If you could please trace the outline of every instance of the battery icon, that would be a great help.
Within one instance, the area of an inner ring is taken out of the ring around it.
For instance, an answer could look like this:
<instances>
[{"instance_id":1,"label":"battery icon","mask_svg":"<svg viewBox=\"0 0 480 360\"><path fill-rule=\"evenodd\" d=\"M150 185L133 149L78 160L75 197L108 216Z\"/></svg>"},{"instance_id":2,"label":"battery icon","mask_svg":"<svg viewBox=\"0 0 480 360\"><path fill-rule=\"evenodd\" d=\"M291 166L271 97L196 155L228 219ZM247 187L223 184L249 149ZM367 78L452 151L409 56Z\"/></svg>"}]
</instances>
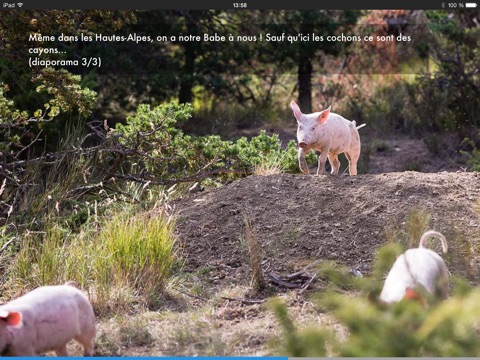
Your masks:
<instances>
[{"instance_id":1,"label":"battery icon","mask_svg":"<svg viewBox=\"0 0 480 360\"><path fill-rule=\"evenodd\" d=\"M465 7L468 8L475 8L477 7L477 3L465 3Z\"/></svg>"}]
</instances>

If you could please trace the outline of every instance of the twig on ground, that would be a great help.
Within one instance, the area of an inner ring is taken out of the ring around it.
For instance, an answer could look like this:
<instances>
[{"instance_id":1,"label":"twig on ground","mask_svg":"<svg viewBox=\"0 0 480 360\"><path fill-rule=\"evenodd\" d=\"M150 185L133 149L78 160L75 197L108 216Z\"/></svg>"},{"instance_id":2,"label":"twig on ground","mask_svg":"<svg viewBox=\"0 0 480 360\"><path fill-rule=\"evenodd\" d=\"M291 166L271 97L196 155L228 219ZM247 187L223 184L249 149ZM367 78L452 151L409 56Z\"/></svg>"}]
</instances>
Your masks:
<instances>
[{"instance_id":1,"label":"twig on ground","mask_svg":"<svg viewBox=\"0 0 480 360\"><path fill-rule=\"evenodd\" d=\"M206 302L207 302L207 299L201 297L188 293L176 288L172 288L178 292L190 297Z\"/></svg>"},{"instance_id":2,"label":"twig on ground","mask_svg":"<svg viewBox=\"0 0 480 360\"><path fill-rule=\"evenodd\" d=\"M4 252L9 245L17 238L15 237L14 237L8 241L4 244L0 250L0 254Z\"/></svg>"},{"instance_id":3,"label":"twig on ground","mask_svg":"<svg viewBox=\"0 0 480 360\"><path fill-rule=\"evenodd\" d=\"M316 277L317 275L318 274L314 274L307 283L305 283L302 287L299 292L301 294L306 290L307 290Z\"/></svg>"},{"instance_id":4,"label":"twig on ground","mask_svg":"<svg viewBox=\"0 0 480 360\"><path fill-rule=\"evenodd\" d=\"M270 279L271 282L284 287L293 289L294 288L298 288L302 285L297 284L293 284L286 281L280 278L272 273L266 273L266 274Z\"/></svg>"},{"instance_id":5,"label":"twig on ground","mask_svg":"<svg viewBox=\"0 0 480 360\"><path fill-rule=\"evenodd\" d=\"M235 298L225 297L223 296L220 298L231 301L237 301L246 304L257 304L262 303L266 301L265 299L247 299Z\"/></svg>"}]
</instances>

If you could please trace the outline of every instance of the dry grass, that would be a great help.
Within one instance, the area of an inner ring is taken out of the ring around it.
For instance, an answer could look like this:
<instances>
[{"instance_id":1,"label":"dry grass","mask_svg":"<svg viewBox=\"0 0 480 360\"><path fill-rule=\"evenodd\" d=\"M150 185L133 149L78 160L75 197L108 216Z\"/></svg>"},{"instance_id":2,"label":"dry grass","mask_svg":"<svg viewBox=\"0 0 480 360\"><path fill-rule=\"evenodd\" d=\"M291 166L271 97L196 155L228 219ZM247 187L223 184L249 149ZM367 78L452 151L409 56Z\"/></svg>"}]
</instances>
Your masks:
<instances>
[{"instance_id":1,"label":"dry grass","mask_svg":"<svg viewBox=\"0 0 480 360\"><path fill-rule=\"evenodd\" d=\"M220 291L204 302L198 303L192 297L179 294L174 301L188 302L187 309L180 310L168 309L158 312L145 312L125 317L120 317L102 321L99 324L96 355L109 356L264 356L277 355L278 349L276 345L281 338L281 330L273 313L265 304L245 305L239 302L226 300L222 297L235 298L244 298L250 292L250 288L237 286ZM300 300L294 292L280 295L281 301L287 305L299 328L317 326L321 323L338 330L336 323L331 317L318 311L309 301ZM125 340L125 333L132 334L132 338L143 339L147 333L148 345L143 347L142 342ZM125 326L126 322L139 325Z\"/></svg>"},{"instance_id":2,"label":"dry grass","mask_svg":"<svg viewBox=\"0 0 480 360\"><path fill-rule=\"evenodd\" d=\"M430 225L432 217L425 209L415 207L409 211L406 222L405 226L409 247L418 247L419 241L421 237L426 231L430 230Z\"/></svg>"},{"instance_id":3,"label":"dry grass","mask_svg":"<svg viewBox=\"0 0 480 360\"><path fill-rule=\"evenodd\" d=\"M415 248L419 246L419 240L424 233L429 230L435 230L439 231L445 235L449 247L448 254L443 254L440 241L431 238L427 243L427 247L442 255L446 262L448 267L454 267L458 274L468 279L473 280L479 276L474 272L475 256L475 237L467 237L452 224L443 223L441 227L432 226L432 214L425 209L420 207L413 207L409 212L403 226L395 226L387 228L385 231L387 242L398 244L404 249L397 249L402 252L409 248ZM472 204L474 209L480 216L480 200L478 200Z\"/></svg>"},{"instance_id":4,"label":"dry grass","mask_svg":"<svg viewBox=\"0 0 480 360\"><path fill-rule=\"evenodd\" d=\"M258 238L255 226L246 214L244 214L243 217L245 229L245 235L248 245L249 251L250 261L252 272L252 279L251 284L254 290L260 291L266 288L266 282L263 274L262 265L262 258L261 249Z\"/></svg>"},{"instance_id":5,"label":"dry grass","mask_svg":"<svg viewBox=\"0 0 480 360\"><path fill-rule=\"evenodd\" d=\"M263 176L267 176L276 174L280 174L284 173L284 169L281 167L280 162L278 159L262 159L259 163L254 166L254 172L253 170L254 175Z\"/></svg>"},{"instance_id":6,"label":"dry grass","mask_svg":"<svg viewBox=\"0 0 480 360\"><path fill-rule=\"evenodd\" d=\"M480 217L480 199L477 199L474 204L474 206L473 204L474 209L479 217Z\"/></svg>"},{"instance_id":7,"label":"dry grass","mask_svg":"<svg viewBox=\"0 0 480 360\"><path fill-rule=\"evenodd\" d=\"M387 227L385 230L385 235L388 243L400 243L405 249L418 247L420 239L424 232L430 230L430 224L432 219L432 215L424 209L419 207L413 207L408 213L404 226L397 226Z\"/></svg>"},{"instance_id":8,"label":"dry grass","mask_svg":"<svg viewBox=\"0 0 480 360\"><path fill-rule=\"evenodd\" d=\"M113 313L120 314L132 308L145 306L150 308L157 307L164 288L169 281L174 267L179 269L178 257L176 253L173 221L164 214L153 212L139 214L126 212L114 213L99 220L97 231L83 231L78 234L73 234L55 224L47 227L46 231L33 234L23 240L20 251L10 269L15 283L9 283L13 293L20 289L28 289L47 284L60 284L70 280L76 281L88 294L97 313L105 315Z\"/></svg>"}]
</instances>

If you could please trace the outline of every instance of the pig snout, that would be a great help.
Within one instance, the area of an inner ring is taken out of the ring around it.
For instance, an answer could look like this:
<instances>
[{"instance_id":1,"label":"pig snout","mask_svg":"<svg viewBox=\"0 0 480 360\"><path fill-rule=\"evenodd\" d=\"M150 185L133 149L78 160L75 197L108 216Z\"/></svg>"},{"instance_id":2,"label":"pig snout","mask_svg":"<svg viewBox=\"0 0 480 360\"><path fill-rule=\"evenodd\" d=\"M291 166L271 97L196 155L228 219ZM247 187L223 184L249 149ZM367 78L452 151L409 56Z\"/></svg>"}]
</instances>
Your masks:
<instances>
[{"instance_id":1,"label":"pig snout","mask_svg":"<svg viewBox=\"0 0 480 360\"><path fill-rule=\"evenodd\" d=\"M300 146L298 147L304 149L308 147L307 143L303 142L299 142L298 146Z\"/></svg>"}]
</instances>

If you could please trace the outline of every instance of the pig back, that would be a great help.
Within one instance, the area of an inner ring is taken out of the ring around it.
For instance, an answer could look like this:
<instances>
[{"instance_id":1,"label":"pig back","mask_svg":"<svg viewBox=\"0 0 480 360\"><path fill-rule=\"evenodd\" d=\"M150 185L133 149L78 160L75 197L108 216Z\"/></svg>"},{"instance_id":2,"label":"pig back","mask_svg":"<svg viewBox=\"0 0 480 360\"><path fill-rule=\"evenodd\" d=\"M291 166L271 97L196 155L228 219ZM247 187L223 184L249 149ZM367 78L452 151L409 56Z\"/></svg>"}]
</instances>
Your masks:
<instances>
[{"instance_id":1,"label":"pig back","mask_svg":"<svg viewBox=\"0 0 480 360\"><path fill-rule=\"evenodd\" d=\"M4 306L4 310L15 311L21 311L23 319L23 326L17 330L20 336L15 336L20 341L31 341L36 352L42 352L54 349L62 346L75 337L85 333L95 331L95 318L93 309L85 294L79 290L71 286L65 285L59 286L46 286L38 288L13 301L10 302Z\"/></svg>"},{"instance_id":2,"label":"pig back","mask_svg":"<svg viewBox=\"0 0 480 360\"><path fill-rule=\"evenodd\" d=\"M339 115L340 114L332 113L331 112L325 125L326 129L326 138L330 139L330 152L335 153L341 153L347 151L349 151L352 137L351 132L350 126L353 123Z\"/></svg>"}]
</instances>

